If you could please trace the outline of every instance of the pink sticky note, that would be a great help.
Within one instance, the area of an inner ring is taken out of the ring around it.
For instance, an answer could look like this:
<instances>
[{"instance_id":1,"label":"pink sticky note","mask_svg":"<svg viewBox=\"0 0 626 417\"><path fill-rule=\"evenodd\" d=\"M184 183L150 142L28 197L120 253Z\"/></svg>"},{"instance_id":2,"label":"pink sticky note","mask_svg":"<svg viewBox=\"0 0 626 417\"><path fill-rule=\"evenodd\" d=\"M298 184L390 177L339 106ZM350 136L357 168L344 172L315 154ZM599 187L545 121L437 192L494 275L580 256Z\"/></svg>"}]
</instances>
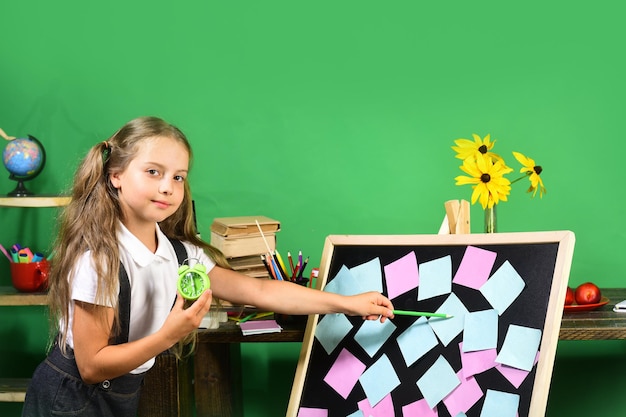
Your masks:
<instances>
[{"instance_id":1,"label":"pink sticky note","mask_svg":"<svg viewBox=\"0 0 626 417\"><path fill-rule=\"evenodd\" d=\"M530 372L523 370L500 364L497 364L495 368L517 389L524 381ZM538 363L539 355L539 351L535 357L534 364Z\"/></svg>"},{"instance_id":2,"label":"pink sticky note","mask_svg":"<svg viewBox=\"0 0 626 417\"><path fill-rule=\"evenodd\" d=\"M462 347L462 341L459 345L459 350L461 358L462 367L461 371L462 377L466 379L472 376L483 372L494 367L498 364L495 362L497 355L497 349L490 349L481 351L467 352L463 352Z\"/></svg>"},{"instance_id":3,"label":"pink sticky note","mask_svg":"<svg viewBox=\"0 0 626 417\"><path fill-rule=\"evenodd\" d=\"M458 270L453 280L453 283L475 289L479 289L489 278L497 253L478 248L472 246L468 246L465 252Z\"/></svg>"},{"instance_id":4,"label":"pink sticky note","mask_svg":"<svg viewBox=\"0 0 626 417\"><path fill-rule=\"evenodd\" d=\"M416 416L425 417L437 417L438 415L437 409L431 409L425 399L422 399L415 402L409 404L402 407L402 413L403 417L412 417Z\"/></svg>"},{"instance_id":5,"label":"pink sticky note","mask_svg":"<svg viewBox=\"0 0 626 417\"><path fill-rule=\"evenodd\" d=\"M367 398L363 400L358 402L358 408L362 411L365 416L376 417L386 417L394 415L394 407L392 398L391 394L387 394L382 400L377 403L375 407L371 407L369 400Z\"/></svg>"},{"instance_id":6,"label":"pink sticky note","mask_svg":"<svg viewBox=\"0 0 626 417\"><path fill-rule=\"evenodd\" d=\"M329 371L324 378L324 381L345 399L346 399L358 381L359 377L362 375L366 368L366 365L356 358L354 355L344 348L340 353Z\"/></svg>"},{"instance_id":7,"label":"pink sticky note","mask_svg":"<svg viewBox=\"0 0 626 417\"><path fill-rule=\"evenodd\" d=\"M328 410L324 409L314 408L301 407L298 411L297 417L327 417L328 415Z\"/></svg>"},{"instance_id":8,"label":"pink sticky note","mask_svg":"<svg viewBox=\"0 0 626 417\"><path fill-rule=\"evenodd\" d=\"M445 398L444 397L443 401L451 416L455 416L461 413L466 413L483 395L482 390L473 376L467 379L463 378L462 371L458 371L457 375L461 381L461 384Z\"/></svg>"},{"instance_id":9,"label":"pink sticky note","mask_svg":"<svg viewBox=\"0 0 626 417\"><path fill-rule=\"evenodd\" d=\"M392 299L418 286L419 284L419 276L416 256L414 252L410 252L410 253L399 259L385 266L384 267L387 289L387 294L388 298Z\"/></svg>"}]
</instances>

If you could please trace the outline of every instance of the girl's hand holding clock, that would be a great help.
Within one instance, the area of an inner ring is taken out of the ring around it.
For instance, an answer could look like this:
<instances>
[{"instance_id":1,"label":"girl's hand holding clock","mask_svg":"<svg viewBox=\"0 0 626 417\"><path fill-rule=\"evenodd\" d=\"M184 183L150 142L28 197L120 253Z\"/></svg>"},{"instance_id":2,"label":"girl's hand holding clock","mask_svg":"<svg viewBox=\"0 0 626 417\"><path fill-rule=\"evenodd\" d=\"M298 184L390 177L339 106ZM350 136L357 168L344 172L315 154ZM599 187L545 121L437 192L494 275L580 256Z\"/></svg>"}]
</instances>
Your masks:
<instances>
[{"instance_id":1,"label":"girl's hand holding clock","mask_svg":"<svg viewBox=\"0 0 626 417\"><path fill-rule=\"evenodd\" d=\"M161 331L171 345L172 346L188 334L197 329L200 325L202 320L209 310L211 306L212 298L212 292L210 289L204 291L197 300L192 303L189 307L185 308L185 298L178 292L176 301L169 315L160 331Z\"/></svg>"}]
</instances>

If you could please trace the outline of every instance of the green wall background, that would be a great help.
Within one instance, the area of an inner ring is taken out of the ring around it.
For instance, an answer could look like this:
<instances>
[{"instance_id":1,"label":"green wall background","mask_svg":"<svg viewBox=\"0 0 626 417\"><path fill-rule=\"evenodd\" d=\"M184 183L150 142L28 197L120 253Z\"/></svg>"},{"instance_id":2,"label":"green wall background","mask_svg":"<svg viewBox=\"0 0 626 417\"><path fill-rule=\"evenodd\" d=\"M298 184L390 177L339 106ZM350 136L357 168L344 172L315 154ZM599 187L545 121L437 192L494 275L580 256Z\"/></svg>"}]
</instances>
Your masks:
<instances>
[{"instance_id":1,"label":"green wall background","mask_svg":"<svg viewBox=\"0 0 626 417\"><path fill-rule=\"evenodd\" d=\"M624 287L624 200L620 186L624 153L625 42L624 5L620 1L432 2L319 1L313 2L274 1L113 1L101 2L24 0L1 3L0 66L0 127L13 136L33 135L45 144L48 156L47 168L27 186L37 193L59 193L66 189L78 160L92 144L105 139L125 122L140 115L157 115L179 126L189 136L196 153L190 180L196 202L200 232L207 236L214 217L262 214L281 220L278 246L281 252L301 250L318 265L325 237L330 234L391 234L436 233L444 215L444 201L471 197L470 187L455 187L453 178L462 173L450 147L457 138L491 134L497 150L517 170L511 151L522 151L543 166L547 196L531 199L523 182L514 185L509 201L498 206L499 231L573 230L577 239L570 280L572 287L591 279L602 287ZM625 341L559 342L547 416L571 416L623 413ZM300 344L244 346L245 416L276 416L285 412ZM0 307L0 376L29 376L44 352L47 332L44 308ZM1 208L0 242L7 247L18 241L47 251L54 229L55 210ZM472 205L472 232L482 231L482 208ZM7 260L0 258L0 285L10 285ZM1 416L19 415L19 404L0 404ZM15 185L2 174L0 190L10 191Z\"/></svg>"}]
</instances>

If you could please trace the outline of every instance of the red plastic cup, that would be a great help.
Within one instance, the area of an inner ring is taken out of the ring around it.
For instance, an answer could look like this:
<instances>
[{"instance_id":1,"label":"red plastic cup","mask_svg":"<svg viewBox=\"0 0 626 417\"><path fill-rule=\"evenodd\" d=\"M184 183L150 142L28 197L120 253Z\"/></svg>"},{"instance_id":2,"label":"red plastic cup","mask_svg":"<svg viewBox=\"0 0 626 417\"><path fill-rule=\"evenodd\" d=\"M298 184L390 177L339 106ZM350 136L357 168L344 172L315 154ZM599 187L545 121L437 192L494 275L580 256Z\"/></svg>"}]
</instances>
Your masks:
<instances>
[{"instance_id":1,"label":"red plastic cup","mask_svg":"<svg viewBox=\"0 0 626 417\"><path fill-rule=\"evenodd\" d=\"M11 270L11 277L13 285L18 291L25 292L42 292L47 290L48 285L49 263L45 258L43 261L25 263L13 262L10 264Z\"/></svg>"}]
</instances>

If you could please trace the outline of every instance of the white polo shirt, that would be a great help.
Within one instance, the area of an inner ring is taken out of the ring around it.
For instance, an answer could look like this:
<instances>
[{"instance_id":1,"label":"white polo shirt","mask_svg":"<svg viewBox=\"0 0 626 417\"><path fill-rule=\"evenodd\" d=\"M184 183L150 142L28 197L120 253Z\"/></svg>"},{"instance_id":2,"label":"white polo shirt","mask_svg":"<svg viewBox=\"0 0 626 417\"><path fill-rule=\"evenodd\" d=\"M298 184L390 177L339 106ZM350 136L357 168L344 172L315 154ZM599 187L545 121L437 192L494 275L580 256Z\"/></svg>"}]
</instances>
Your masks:
<instances>
[{"instance_id":1,"label":"white polo shirt","mask_svg":"<svg viewBox=\"0 0 626 417\"><path fill-rule=\"evenodd\" d=\"M155 223L158 241L157 253L153 253L120 223L118 238L120 250L120 259L128 275L131 288L131 305L129 335L129 341L137 340L154 333L161 328L172 308L177 293L178 263L175 251L172 245ZM103 304L96 301L97 278L91 256L91 251L87 251L78 260L73 281L70 308L69 330L67 328L67 342L70 347L74 347L72 329L74 306L74 300L95 304ZM183 242L189 259L193 260L192 265L197 261L204 264L209 272L215 264L200 247ZM130 373L142 373L151 368L154 363L154 358L151 359Z\"/></svg>"}]
</instances>

